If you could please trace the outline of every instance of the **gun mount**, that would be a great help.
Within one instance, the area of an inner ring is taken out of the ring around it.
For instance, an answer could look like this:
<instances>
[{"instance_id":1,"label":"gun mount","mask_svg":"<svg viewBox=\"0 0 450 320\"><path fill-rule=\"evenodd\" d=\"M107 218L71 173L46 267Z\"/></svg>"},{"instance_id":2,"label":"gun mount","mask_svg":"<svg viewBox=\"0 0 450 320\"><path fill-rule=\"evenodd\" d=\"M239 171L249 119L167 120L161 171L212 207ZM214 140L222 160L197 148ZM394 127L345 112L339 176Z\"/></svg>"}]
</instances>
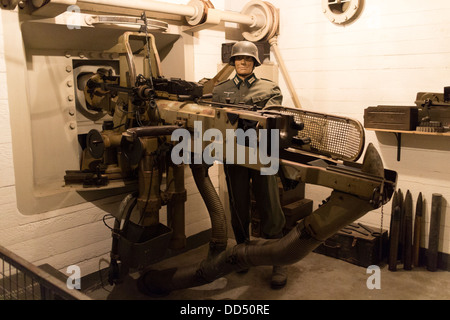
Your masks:
<instances>
[{"instance_id":1,"label":"gun mount","mask_svg":"<svg viewBox=\"0 0 450 320\"><path fill-rule=\"evenodd\" d=\"M396 172L385 169L375 147L368 145L362 164L356 162L365 151L364 130L356 120L280 106L261 109L255 106L220 104L209 101L200 84L179 79L167 79L163 77L155 35L148 33L148 20L144 13L139 21L140 32L124 32L109 50L91 41L89 45L95 47L94 54L102 49L101 55L86 64L76 77L80 110L96 120L104 120L101 126L86 133L86 139L71 149L82 148L80 170L67 170L65 178L66 188L85 192L115 189L127 185L134 189L123 200L114 216L109 283L116 283L131 268L144 268L162 257L168 248L179 249L185 246L185 204L187 197L184 178L185 165L190 165L197 186L209 211L212 223L209 258L168 278L159 274L151 274L140 282L146 291L165 292L212 281L218 276L253 265L289 264L301 259L338 230L370 211L389 202L396 185ZM224 210L208 175L208 166L215 161L231 162L270 174L278 173L286 190L299 183L321 185L333 190L328 201L306 218L283 239L261 243L251 243L226 250L227 239ZM227 14L229 21L241 22L245 38L252 41L264 39L275 40L279 18L272 6L263 1L250 1L241 15ZM50 1L21 1L34 15L44 15L69 3L90 6L105 3L120 7L145 4L120 1ZM219 15L206 1L191 1L195 5L168 7L180 9L178 13L187 17L198 28L211 25L211 17ZM39 54L34 64L44 61L44 50L34 38L36 22L25 20L21 28L28 33L27 41ZM52 22L44 21L38 30L47 31L47 24L58 23L59 30L67 27L67 14ZM79 60L68 66L64 59L67 54L58 61L67 73L82 64ZM91 28L90 23L100 23L90 15L83 14L83 28ZM73 48L72 40L63 39L54 50ZM167 226L160 222L159 215L162 206L167 206ZM4 8L14 9L20 1L3 1ZM75 35L78 44L84 44L85 31ZM40 85L30 89L38 96L44 95ZM71 91L74 83L61 76ZM36 71L31 78L37 82L42 75ZM135 10L157 10L139 7ZM150 0L145 5L156 5ZM276 40L271 44L276 50Z\"/></svg>"},{"instance_id":2,"label":"gun mount","mask_svg":"<svg viewBox=\"0 0 450 320\"><path fill-rule=\"evenodd\" d=\"M186 193L184 182L184 165L190 165L206 203L216 203L216 209L210 209L213 233L210 256L220 257L226 247L227 237L223 227L225 219L217 194L211 190L207 169L215 161L236 163L256 170L278 173L285 188L300 183L321 185L333 189L331 200L306 219L302 225L315 240L306 246L308 252L339 229L367 212L383 205L390 200L396 185L396 173L385 169L374 147L369 145L362 165L356 162L364 152L364 131L360 123L352 119L279 106L260 109L255 106L213 103L204 95L201 84L175 79L165 79L158 72L157 55L149 35L127 33L119 39L120 77L102 69L89 78L84 89L86 101L90 109L110 114L113 118L103 124L103 131L91 130L88 135L80 172L69 171L66 176L66 185L82 184L84 189L104 187L113 179L136 180L136 191L125 198L115 217L109 282L113 283L131 268L143 268L163 256L166 248L182 248L185 244L184 224ZM132 37L142 40L145 64L144 74L136 74L133 57L128 42ZM168 226L159 223L159 211L165 204L168 208ZM263 262L242 262L237 269L244 265L283 261L284 257L278 256ZM177 289L173 279L167 282L174 287L156 290ZM292 243L286 239L284 246L290 247ZM352 200L361 205L354 209ZM302 256L307 253L302 249L298 249Z\"/></svg>"}]
</instances>

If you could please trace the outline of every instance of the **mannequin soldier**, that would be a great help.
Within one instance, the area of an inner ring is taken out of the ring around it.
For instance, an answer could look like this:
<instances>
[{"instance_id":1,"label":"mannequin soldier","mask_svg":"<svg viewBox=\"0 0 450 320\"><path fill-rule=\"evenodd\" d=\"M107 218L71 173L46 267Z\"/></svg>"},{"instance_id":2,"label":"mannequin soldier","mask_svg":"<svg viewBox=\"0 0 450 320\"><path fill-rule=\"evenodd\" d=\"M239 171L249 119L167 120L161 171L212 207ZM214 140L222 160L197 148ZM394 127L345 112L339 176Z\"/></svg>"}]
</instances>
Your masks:
<instances>
[{"instance_id":1,"label":"mannequin soldier","mask_svg":"<svg viewBox=\"0 0 450 320\"><path fill-rule=\"evenodd\" d=\"M276 176L261 175L260 172L237 165L224 163L224 169L228 187L231 215L231 222L237 243L243 243L249 240L250 210L250 188L255 198L257 209L261 216L263 233L266 238L274 239L283 237L282 230L285 224L285 217L281 207ZM233 46L229 64L234 66L236 73L235 77L219 84L214 88L212 101L216 102L237 104L242 103L249 105L262 107L274 105L281 105L283 99L280 88L270 80L258 79L253 72L255 68L261 65L258 55L258 50L255 44L247 41L240 41ZM273 266L271 285L274 289L283 288L287 281L287 268L283 266Z\"/></svg>"}]
</instances>

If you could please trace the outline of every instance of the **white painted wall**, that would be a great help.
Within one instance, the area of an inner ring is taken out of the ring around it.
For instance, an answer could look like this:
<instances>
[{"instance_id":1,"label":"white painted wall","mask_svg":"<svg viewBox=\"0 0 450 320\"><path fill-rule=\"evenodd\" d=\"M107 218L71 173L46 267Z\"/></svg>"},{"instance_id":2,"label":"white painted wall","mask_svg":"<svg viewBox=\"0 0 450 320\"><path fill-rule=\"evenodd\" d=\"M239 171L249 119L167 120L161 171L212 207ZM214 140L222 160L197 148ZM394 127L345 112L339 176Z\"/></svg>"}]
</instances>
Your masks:
<instances>
[{"instance_id":1,"label":"white painted wall","mask_svg":"<svg viewBox=\"0 0 450 320\"><path fill-rule=\"evenodd\" d=\"M315 0L289 1L285 0L271 0L281 12L281 33L279 39L279 46L304 109L347 116L363 122L364 109L370 106L383 105L413 105L418 92L443 92L443 87L450 85L450 26L448 18L450 14L450 2L445 0L422 1L418 0L366 0L364 10L359 19L346 26L333 25L322 12L321 1ZM399 176L398 187L404 192L411 191L415 205L419 192L423 193L426 203L426 231L429 227L432 193L441 193L445 200L441 228L440 251L450 253L450 137L431 137L404 134L401 162L396 161L396 142L394 134L366 131L367 143L372 142L378 149L387 168L397 171ZM323 189L308 187L307 196L313 199L317 206L327 193ZM381 210L377 210L364 217L363 221L375 226L380 225ZM384 226L389 226L391 207L390 203L384 207ZM286 87L282 85L286 98L286 105L293 106ZM428 246L427 233L423 245Z\"/></svg>"},{"instance_id":2,"label":"white painted wall","mask_svg":"<svg viewBox=\"0 0 450 320\"><path fill-rule=\"evenodd\" d=\"M308 110L351 117L363 123L364 109L370 106L383 105L404 105L413 106L418 92L443 92L443 88L450 85L450 26L448 19L450 12L450 2L445 0L422 1L418 0L365 0L364 10L357 20L346 26L332 24L323 13L321 0L290 1L286 0L271 0L272 5L280 9L281 21L278 45L303 108ZM405 193L408 189L412 194L415 206L418 195L421 191L425 200L426 233L422 240L422 246L427 247L432 194L441 193L444 199L443 216L441 222L439 251L450 253L450 137L429 137L403 134L401 163L396 160L397 148L395 134L366 131L366 143L373 143L380 152L386 168L397 171L399 175L398 187ZM314 201L316 207L330 194L328 189L308 185L306 191L306 196ZM376 210L363 217L361 221L373 226L381 226L381 210ZM226 6L239 12L248 1L228 0ZM286 106L294 106L281 74L280 85L284 94ZM391 208L390 202L384 208L383 227L389 227Z\"/></svg>"},{"instance_id":3,"label":"white painted wall","mask_svg":"<svg viewBox=\"0 0 450 320\"><path fill-rule=\"evenodd\" d=\"M0 16L0 244L36 265L47 263L58 269L62 272L66 272L68 266L75 264L81 267L82 276L90 274L108 266L111 237L110 231L103 223L103 217L115 211L124 196L117 196L89 203L84 203L74 206L34 215L22 215L17 207L10 117L6 79L6 67L4 49L4 27ZM196 68L192 79L186 80L197 81L204 77L210 77L215 74L220 57L220 43L224 42L224 32L206 30L196 33L193 40L193 48L192 63L202 67ZM210 223L206 208L192 178L187 175L186 186L188 193L188 201L186 205L186 232L188 236L210 228ZM218 43L216 52L200 47L201 42L210 43ZM218 187L218 170L215 166L209 171L213 182ZM161 212L161 221L165 222L165 207ZM223 9L219 2L215 2L216 8ZM189 1L167 1L177 3L186 3ZM111 226L112 220L107 221ZM211 56L215 54L217 59Z\"/></svg>"}]
</instances>

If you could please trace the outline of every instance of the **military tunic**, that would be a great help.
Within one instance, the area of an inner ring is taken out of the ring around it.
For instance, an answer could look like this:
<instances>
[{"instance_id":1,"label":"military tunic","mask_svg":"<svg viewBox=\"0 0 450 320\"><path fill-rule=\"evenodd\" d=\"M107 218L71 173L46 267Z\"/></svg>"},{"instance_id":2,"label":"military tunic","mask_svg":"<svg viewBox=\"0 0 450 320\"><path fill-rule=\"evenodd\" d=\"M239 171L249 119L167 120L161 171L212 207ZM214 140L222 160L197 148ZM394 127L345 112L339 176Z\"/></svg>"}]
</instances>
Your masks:
<instances>
[{"instance_id":1,"label":"military tunic","mask_svg":"<svg viewBox=\"0 0 450 320\"><path fill-rule=\"evenodd\" d=\"M264 235L268 238L277 238L281 236L283 228L285 224L285 217L281 207L276 176L261 175L259 171L253 170L242 166L230 164L225 164L224 167L229 194L229 198L231 211L231 222L237 243L242 243L249 240L250 211L251 205L250 201L251 197L251 190L255 197L257 209L261 216L262 228ZM280 88L272 81L264 79L259 79L253 74L244 80L240 79L237 75L232 79L220 83L214 88L212 101L216 102L237 104L242 103L262 107L276 105L281 105L283 99Z\"/></svg>"},{"instance_id":2,"label":"military tunic","mask_svg":"<svg viewBox=\"0 0 450 320\"><path fill-rule=\"evenodd\" d=\"M247 105L255 105L262 107L276 105L281 105L283 99L280 88L272 81L265 79L259 79L253 74L244 80L243 80L236 75L233 79L228 80L218 84L213 91L213 96L212 100L215 102L236 104L243 103Z\"/></svg>"}]
</instances>

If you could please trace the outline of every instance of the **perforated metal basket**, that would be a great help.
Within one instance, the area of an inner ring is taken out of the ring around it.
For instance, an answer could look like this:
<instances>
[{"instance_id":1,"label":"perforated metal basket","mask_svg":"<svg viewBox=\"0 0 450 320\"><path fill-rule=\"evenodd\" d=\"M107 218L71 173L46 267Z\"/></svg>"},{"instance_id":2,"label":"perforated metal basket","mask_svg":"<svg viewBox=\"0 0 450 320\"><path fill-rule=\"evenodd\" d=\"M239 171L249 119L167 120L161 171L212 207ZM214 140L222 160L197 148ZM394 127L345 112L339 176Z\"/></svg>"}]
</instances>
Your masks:
<instances>
[{"instance_id":1,"label":"perforated metal basket","mask_svg":"<svg viewBox=\"0 0 450 320\"><path fill-rule=\"evenodd\" d=\"M360 122L356 120L344 117L307 111L301 109L278 106L271 106L264 109L275 111L285 114L293 115L296 123L304 123L304 129L299 131L297 138L310 138L312 143L301 146L292 145L292 148L299 149L329 157L337 160L354 161L359 159L364 149L365 137L364 129Z\"/></svg>"}]
</instances>

